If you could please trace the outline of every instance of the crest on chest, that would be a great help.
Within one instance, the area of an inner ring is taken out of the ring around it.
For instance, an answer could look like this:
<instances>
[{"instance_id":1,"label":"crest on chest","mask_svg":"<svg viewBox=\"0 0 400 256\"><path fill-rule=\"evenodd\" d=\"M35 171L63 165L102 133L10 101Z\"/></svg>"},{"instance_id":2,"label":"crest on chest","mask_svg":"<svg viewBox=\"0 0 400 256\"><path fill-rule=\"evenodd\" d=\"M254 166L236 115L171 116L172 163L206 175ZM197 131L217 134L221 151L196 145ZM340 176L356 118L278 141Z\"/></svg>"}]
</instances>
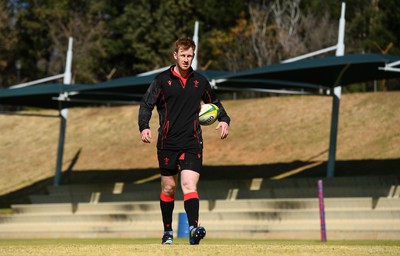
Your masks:
<instances>
[{"instance_id":1,"label":"crest on chest","mask_svg":"<svg viewBox=\"0 0 400 256\"><path fill-rule=\"evenodd\" d=\"M197 89L200 87L200 82L196 79L194 80L189 80L185 81L179 80L167 80L164 87L171 89L188 89L192 88Z\"/></svg>"}]
</instances>

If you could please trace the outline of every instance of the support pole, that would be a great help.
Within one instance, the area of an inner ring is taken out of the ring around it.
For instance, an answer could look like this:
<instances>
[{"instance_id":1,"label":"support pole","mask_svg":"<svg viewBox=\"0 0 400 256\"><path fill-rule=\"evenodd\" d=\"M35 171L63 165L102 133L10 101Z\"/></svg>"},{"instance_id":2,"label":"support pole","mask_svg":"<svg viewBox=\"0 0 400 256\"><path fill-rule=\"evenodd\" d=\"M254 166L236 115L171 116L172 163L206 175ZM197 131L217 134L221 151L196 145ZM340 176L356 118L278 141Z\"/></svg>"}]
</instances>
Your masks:
<instances>
[{"instance_id":1,"label":"support pole","mask_svg":"<svg viewBox=\"0 0 400 256\"><path fill-rule=\"evenodd\" d=\"M60 122L59 139L57 155L56 167L54 179L53 183L56 187L61 184L62 169L63 156L65 140L66 129L67 123L68 109L63 107L60 111ZM65 84L71 84L72 76L71 70L72 66L72 46L73 40L70 36L69 40L66 61L66 65L63 82ZM68 96L66 93L61 93L60 98Z\"/></svg>"},{"instance_id":2,"label":"support pole","mask_svg":"<svg viewBox=\"0 0 400 256\"><path fill-rule=\"evenodd\" d=\"M62 168L63 155L65 139L67 121L68 109L62 109L60 112L60 121L59 138L57 155L56 170L53 185L56 186L61 185Z\"/></svg>"},{"instance_id":3,"label":"support pole","mask_svg":"<svg viewBox=\"0 0 400 256\"><path fill-rule=\"evenodd\" d=\"M341 89L342 89L340 85L334 85L335 87L333 91L332 115L331 118L331 128L330 135L328 163L327 168L327 177L333 177L335 172L336 152L337 138L338 128L339 112L341 93ZM343 56L345 47L344 41L345 27L345 2L342 3L341 15L339 23L338 41L337 45L336 56Z\"/></svg>"},{"instance_id":4,"label":"support pole","mask_svg":"<svg viewBox=\"0 0 400 256\"><path fill-rule=\"evenodd\" d=\"M199 39L198 37L199 23L198 21L195 21L194 32L193 39L194 43L195 41L196 47L194 54L194 58L192 64L192 68L195 70L197 70L198 64L197 58L198 48L199 47L198 43Z\"/></svg>"},{"instance_id":5,"label":"support pole","mask_svg":"<svg viewBox=\"0 0 400 256\"><path fill-rule=\"evenodd\" d=\"M341 90L341 86L338 86L334 88L334 89L332 105L331 124L330 137L330 141L328 158L327 173L327 177L334 177L335 168L336 156L337 137L338 131L339 110L340 104Z\"/></svg>"}]
</instances>

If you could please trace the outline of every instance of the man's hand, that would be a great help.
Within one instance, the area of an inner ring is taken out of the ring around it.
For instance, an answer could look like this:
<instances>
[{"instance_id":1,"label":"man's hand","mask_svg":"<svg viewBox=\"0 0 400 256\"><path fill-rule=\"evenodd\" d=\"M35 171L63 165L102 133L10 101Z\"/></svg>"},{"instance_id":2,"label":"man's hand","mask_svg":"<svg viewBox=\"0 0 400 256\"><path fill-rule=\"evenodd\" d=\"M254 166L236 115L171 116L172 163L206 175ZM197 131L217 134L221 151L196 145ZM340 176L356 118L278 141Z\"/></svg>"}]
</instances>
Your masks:
<instances>
[{"instance_id":1,"label":"man's hand","mask_svg":"<svg viewBox=\"0 0 400 256\"><path fill-rule=\"evenodd\" d=\"M141 138L142 142L146 143L150 143L151 141L151 130L149 129L144 129L141 133Z\"/></svg>"},{"instance_id":2,"label":"man's hand","mask_svg":"<svg viewBox=\"0 0 400 256\"><path fill-rule=\"evenodd\" d=\"M225 139L228 135L229 131L228 132L229 125L225 122L219 122L218 127L217 125L216 129L222 128L221 131L221 139Z\"/></svg>"}]
</instances>

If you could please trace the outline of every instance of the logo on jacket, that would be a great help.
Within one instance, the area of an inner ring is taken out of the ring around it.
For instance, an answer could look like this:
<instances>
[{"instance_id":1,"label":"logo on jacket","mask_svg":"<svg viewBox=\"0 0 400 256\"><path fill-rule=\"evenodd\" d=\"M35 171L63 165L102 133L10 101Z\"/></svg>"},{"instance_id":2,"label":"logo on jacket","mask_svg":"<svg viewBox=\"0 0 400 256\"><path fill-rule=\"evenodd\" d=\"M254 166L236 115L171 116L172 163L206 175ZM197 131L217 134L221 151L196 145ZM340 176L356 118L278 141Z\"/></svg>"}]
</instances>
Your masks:
<instances>
[{"instance_id":1,"label":"logo on jacket","mask_svg":"<svg viewBox=\"0 0 400 256\"><path fill-rule=\"evenodd\" d=\"M167 166L169 162L170 159L166 157L164 159L164 165Z\"/></svg>"},{"instance_id":2,"label":"logo on jacket","mask_svg":"<svg viewBox=\"0 0 400 256\"><path fill-rule=\"evenodd\" d=\"M170 86L172 85L172 81L170 79L168 82L169 87Z\"/></svg>"},{"instance_id":3,"label":"logo on jacket","mask_svg":"<svg viewBox=\"0 0 400 256\"><path fill-rule=\"evenodd\" d=\"M198 88L198 84L199 84L198 80L195 80L194 83L194 87L197 88Z\"/></svg>"}]
</instances>

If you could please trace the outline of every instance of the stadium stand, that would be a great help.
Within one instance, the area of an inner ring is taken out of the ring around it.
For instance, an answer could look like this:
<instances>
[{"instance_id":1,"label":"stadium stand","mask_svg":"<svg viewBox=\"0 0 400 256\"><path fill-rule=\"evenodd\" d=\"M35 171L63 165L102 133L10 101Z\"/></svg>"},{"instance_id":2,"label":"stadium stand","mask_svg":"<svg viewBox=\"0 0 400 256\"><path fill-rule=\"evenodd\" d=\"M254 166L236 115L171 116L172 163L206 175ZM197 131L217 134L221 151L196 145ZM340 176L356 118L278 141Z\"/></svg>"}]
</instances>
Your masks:
<instances>
[{"instance_id":1,"label":"stadium stand","mask_svg":"<svg viewBox=\"0 0 400 256\"><path fill-rule=\"evenodd\" d=\"M159 209L159 185L157 180L149 183L139 184L118 182L107 184L75 184L56 186L47 186L47 195L31 195L31 204L17 204L11 206L15 214L0 216L0 237L36 238L41 237L124 237L132 238L160 236L161 220ZM320 236L320 221L317 185L318 178L298 178L277 180L259 179L229 180L225 179L201 180L199 189L201 197L201 210L200 221L207 229L208 237L263 239L311 239L318 240ZM396 240L400 238L400 179L396 176L369 176L367 177L340 177L324 179L325 189L325 211L327 238L332 240L349 239L385 239ZM176 196L174 223L174 231L178 230L178 213L184 211L181 191Z\"/></svg>"}]
</instances>

